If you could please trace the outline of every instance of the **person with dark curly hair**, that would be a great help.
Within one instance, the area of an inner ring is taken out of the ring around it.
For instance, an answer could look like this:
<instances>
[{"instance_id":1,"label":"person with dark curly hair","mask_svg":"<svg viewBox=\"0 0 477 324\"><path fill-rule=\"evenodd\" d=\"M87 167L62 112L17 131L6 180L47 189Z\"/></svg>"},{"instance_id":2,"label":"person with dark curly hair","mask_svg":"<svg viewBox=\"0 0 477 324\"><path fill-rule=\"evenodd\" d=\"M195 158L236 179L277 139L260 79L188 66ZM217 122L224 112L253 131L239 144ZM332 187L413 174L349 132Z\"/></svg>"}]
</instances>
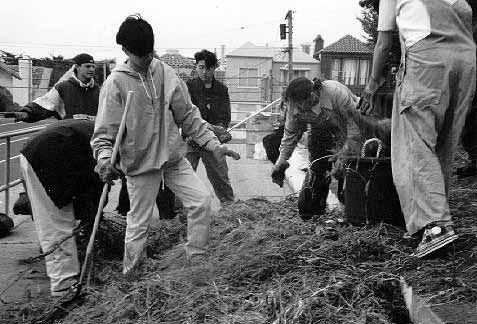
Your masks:
<instances>
[{"instance_id":1,"label":"person with dark curly hair","mask_svg":"<svg viewBox=\"0 0 477 324\"><path fill-rule=\"evenodd\" d=\"M358 99L347 87L336 81L331 80L323 81L316 79L312 81L302 76L291 81L284 92L284 100L287 106L284 134L280 146L280 153L272 171L272 181L282 187L286 171L289 165L287 161L293 152L304 131L309 127L308 147L310 154L310 161L318 160L311 167L300 193L298 206L300 215L303 219L309 219L311 215L324 213L329 189L330 178L329 173L332 166L327 155L333 154L339 147L343 146L346 140L354 136L360 136L357 126L351 119L351 113L356 110ZM307 189L310 181L314 183L313 195Z\"/></svg>"},{"instance_id":2,"label":"person with dark curly hair","mask_svg":"<svg viewBox=\"0 0 477 324\"><path fill-rule=\"evenodd\" d=\"M193 104L199 108L202 117L208 124L209 129L218 134L221 133L225 134L231 119L230 101L227 87L215 78L214 73L219 64L216 55L205 49L194 54L196 65L197 77L187 81L190 96ZM221 203L229 203L234 201L234 193L229 179L226 159L217 161L211 152L199 147L192 140L188 147L188 151L186 157L195 171L201 158L206 170L207 175L217 197Z\"/></svg>"}]
</instances>

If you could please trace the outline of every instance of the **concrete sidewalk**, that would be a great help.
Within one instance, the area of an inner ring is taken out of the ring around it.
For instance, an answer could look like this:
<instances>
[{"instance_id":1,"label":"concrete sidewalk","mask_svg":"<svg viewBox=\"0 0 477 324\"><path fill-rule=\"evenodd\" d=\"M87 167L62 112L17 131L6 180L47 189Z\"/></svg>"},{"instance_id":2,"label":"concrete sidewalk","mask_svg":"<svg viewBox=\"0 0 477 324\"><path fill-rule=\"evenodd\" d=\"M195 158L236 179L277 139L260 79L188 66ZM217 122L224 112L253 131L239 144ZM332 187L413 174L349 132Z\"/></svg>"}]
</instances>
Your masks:
<instances>
[{"instance_id":1,"label":"concrete sidewalk","mask_svg":"<svg viewBox=\"0 0 477 324\"><path fill-rule=\"evenodd\" d=\"M40 252L35 228L30 216L20 215L13 215L12 207L18 196L19 192L23 191L22 186L17 186L10 192L10 210L9 215L14 219L15 227L9 235L0 239L0 258L1 262L0 281L0 322L4 323L2 311L14 312L17 305L40 298L47 298L49 294L49 281L46 275L44 261L42 260L31 265L18 263L20 259L37 256ZM282 189L271 182L270 175L272 166L271 162L245 158L245 144L230 144L229 147L240 153L243 158L237 161L228 158L229 172L231 181L237 200L243 200L255 197L262 197L271 200L279 200L297 191L287 184ZM119 184L113 187L109 197L109 202L105 209L106 212L114 212L117 202ZM202 163L199 163L198 174L212 193L212 186L208 180ZM214 203L218 208L220 204L215 197ZM0 208L3 204L4 195L0 199Z\"/></svg>"}]
</instances>

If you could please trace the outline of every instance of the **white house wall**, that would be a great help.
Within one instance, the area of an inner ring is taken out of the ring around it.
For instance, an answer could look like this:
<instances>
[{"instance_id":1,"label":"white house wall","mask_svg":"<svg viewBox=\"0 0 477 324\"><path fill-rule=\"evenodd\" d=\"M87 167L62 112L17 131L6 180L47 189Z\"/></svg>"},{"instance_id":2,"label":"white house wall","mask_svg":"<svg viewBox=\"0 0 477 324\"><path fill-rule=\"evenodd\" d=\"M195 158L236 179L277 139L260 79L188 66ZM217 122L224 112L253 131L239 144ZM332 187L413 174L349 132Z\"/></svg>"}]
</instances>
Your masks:
<instances>
[{"instance_id":1,"label":"white house wall","mask_svg":"<svg viewBox=\"0 0 477 324\"><path fill-rule=\"evenodd\" d=\"M239 87L239 72L240 68L258 68L258 77L261 78L269 75L272 68L272 57L239 57L229 56L227 59L226 82L225 82L229 89L229 93L231 102L254 103L260 103L262 100L261 85L260 78L258 81L258 87L254 88L249 88Z\"/></svg>"}]
</instances>

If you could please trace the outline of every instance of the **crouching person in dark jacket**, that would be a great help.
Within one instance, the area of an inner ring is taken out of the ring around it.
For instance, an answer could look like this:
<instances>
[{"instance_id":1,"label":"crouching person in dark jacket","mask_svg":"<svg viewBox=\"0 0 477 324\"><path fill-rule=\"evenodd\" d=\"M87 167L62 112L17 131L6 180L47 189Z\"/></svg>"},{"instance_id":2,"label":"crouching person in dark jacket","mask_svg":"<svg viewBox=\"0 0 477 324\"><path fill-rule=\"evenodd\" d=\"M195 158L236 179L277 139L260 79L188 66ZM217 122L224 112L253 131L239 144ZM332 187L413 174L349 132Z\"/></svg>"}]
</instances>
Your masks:
<instances>
[{"instance_id":1,"label":"crouching person in dark jacket","mask_svg":"<svg viewBox=\"0 0 477 324\"><path fill-rule=\"evenodd\" d=\"M86 220L94 218L102 191L103 185L99 177L94 171L95 161L89 144L94 128L94 122L86 120L70 120L56 122L40 132L27 143L21 151L20 160L21 169L31 203L32 213L42 250L47 251L51 250L57 242L72 234L77 224L77 219ZM80 269L75 239L72 237L61 244L61 247L45 257L47 274L50 279L52 296L63 296L77 281Z\"/></svg>"}]
</instances>

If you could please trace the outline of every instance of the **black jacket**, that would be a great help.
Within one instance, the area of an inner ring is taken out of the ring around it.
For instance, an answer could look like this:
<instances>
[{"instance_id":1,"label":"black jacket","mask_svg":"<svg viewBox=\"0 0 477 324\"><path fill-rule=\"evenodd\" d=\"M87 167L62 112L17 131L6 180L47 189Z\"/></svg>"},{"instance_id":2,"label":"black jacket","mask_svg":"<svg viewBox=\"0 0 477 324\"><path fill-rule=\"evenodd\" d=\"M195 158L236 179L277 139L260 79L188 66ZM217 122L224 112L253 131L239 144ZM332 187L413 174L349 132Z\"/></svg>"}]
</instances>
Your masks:
<instances>
[{"instance_id":1,"label":"black jacket","mask_svg":"<svg viewBox=\"0 0 477 324\"><path fill-rule=\"evenodd\" d=\"M64 119L70 119L76 114L84 114L92 116L96 116L98 107L100 88L96 83L91 87L81 87L76 78L72 77L57 84L52 88L53 93L49 95L58 96L57 100L63 102L66 115L63 118ZM25 122L33 122L54 116L59 119L63 119L57 112L46 109L35 102L31 102L20 110L29 113L29 117Z\"/></svg>"},{"instance_id":2,"label":"black jacket","mask_svg":"<svg viewBox=\"0 0 477 324\"><path fill-rule=\"evenodd\" d=\"M62 208L80 198L85 200L96 201L96 206L102 191L103 184L94 170L96 162L93 156L90 141L94 128L94 122L86 120L76 120L70 119L53 123L35 136L25 144L21 152L29 162L48 195L58 208Z\"/></svg>"},{"instance_id":3,"label":"black jacket","mask_svg":"<svg viewBox=\"0 0 477 324\"><path fill-rule=\"evenodd\" d=\"M231 120L231 116L230 101L227 87L222 83L214 78L212 82L212 88L205 88L204 82L200 78L195 78L187 81L187 84L191 98L193 104L199 108L202 118L211 124L220 126L227 128Z\"/></svg>"}]
</instances>

